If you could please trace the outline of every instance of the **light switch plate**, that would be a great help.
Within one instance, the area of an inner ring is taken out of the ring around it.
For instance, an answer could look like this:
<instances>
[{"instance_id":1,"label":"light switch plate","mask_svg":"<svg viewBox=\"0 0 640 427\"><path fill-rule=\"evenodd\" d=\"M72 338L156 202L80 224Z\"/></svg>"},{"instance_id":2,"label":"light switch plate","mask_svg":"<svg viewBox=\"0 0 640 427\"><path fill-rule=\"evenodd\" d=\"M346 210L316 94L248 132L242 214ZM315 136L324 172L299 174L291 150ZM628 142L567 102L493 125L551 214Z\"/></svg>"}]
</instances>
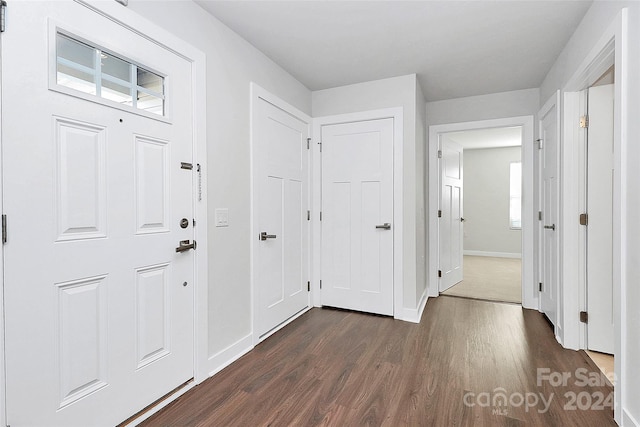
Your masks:
<instances>
[{"instance_id":1,"label":"light switch plate","mask_svg":"<svg viewBox=\"0 0 640 427\"><path fill-rule=\"evenodd\" d=\"M215 209L215 226L218 227L228 227L229 225L229 216L228 209L226 208L217 208L219 209Z\"/></svg>"}]
</instances>

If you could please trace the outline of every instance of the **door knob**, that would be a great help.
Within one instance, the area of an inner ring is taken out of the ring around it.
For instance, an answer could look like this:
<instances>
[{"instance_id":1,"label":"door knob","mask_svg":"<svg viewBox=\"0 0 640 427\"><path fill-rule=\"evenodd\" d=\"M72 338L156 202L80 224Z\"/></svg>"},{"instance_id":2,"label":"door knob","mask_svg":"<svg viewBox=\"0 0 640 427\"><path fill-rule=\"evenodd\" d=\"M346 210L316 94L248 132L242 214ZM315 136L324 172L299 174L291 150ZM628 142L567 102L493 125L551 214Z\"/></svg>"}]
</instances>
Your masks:
<instances>
[{"instance_id":1,"label":"door knob","mask_svg":"<svg viewBox=\"0 0 640 427\"><path fill-rule=\"evenodd\" d=\"M275 239L277 236L274 234L267 234L267 232L261 232L260 235L260 240L263 241L267 240L268 239Z\"/></svg>"},{"instance_id":2,"label":"door knob","mask_svg":"<svg viewBox=\"0 0 640 427\"><path fill-rule=\"evenodd\" d=\"M378 229L383 229L387 230L391 229L391 224L389 223L385 223L381 225L376 225L375 228Z\"/></svg>"},{"instance_id":3,"label":"door knob","mask_svg":"<svg viewBox=\"0 0 640 427\"><path fill-rule=\"evenodd\" d=\"M192 249L196 250L196 243L194 240L193 243L189 243L189 240L182 240L184 241L180 241L179 246L174 250L179 253L187 251Z\"/></svg>"},{"instance_id":4,"label":"door knob","mask_svg":"<svg viewBox=\"0 0 640 427\"><path fill-rule=\"evenodd\" d=\"M555 224L551 224L553 225L544 225L544 229L550 229L554 231L555 231Z\"/></svg>"}]
</instances>

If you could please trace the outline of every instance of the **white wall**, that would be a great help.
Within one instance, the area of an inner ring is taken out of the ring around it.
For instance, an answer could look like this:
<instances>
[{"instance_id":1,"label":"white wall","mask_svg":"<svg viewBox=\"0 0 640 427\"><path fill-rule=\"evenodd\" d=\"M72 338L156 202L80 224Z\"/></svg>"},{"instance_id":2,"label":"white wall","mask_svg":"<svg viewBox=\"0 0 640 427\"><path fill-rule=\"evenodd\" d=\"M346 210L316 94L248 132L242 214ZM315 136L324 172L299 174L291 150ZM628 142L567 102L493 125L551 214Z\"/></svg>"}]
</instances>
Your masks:
<instances>
[{"instance_id":1,"label":"white wall","mask_svg":"<svg viewBox=\"0 0 640 427\"><path fill-rule=\"evenodd\" d=\"M416 74L408 75L312 92L312 117L319 117L395 107L403 107L403 127L404 131L403 152L403 182L404 186L403 197L403 255L404 259L403 278L404 285L403 294L403 307L412 309L416 308L417 245L416 226L417 199L416 194L417 190L416 129L416 95L417 83Z\"/></svg>"},{"instance_id":2,"label":"white wall","mask_svg":"<svg viewBox=\"0 0 640 427\"><path fill-rule=\"evenodd\" d=\"M205 166L208 170L209 230L209 355L214 356L251 333L250 240L250 82L253 81L306 113L311 114L311 92L268 58L197 5L189 1L160 1L130 0L129 8L171 32L204 52L207 58L207 118L208 158ZM219 207L229 208L229 228L214 228L214 210Z\"/></svg>"},{"instance_id":3,"label":"white wall","mask_svg":"<svg viewBox=\"0 0 640 427\"><path fill-rule=\"evenodd\" d=\"M623 204L622 257L625 264L622 274L622 304L626 309L622 318L622 361L617 359L616 363L623 363L622 387L624 392L621 404L623 414L618 414L624 426L634 425L640 426L640 373L640 311L638 307L640 303L640 243L640 221L638 221L638 211L640 207L640 151L640 120L636 119L640 116L640 70L640 4L633 1L613 1L609 2L594 2L581 23L551 69L541 86L541 97L543 101L555 91L563 88L614 19L623 7L628 7L628 37L627 52L628 73L625 77L627 86L623 90L626 97L627 117L623 117L622 137L626 152L622 154L622 194Z\"/></svg>"},{"instance_id":4,"label":"white wall","mask_svg":"<svg viewBox=\"0 0 640 427\"><path fill-rule=\"evenodd\" d=\"M427 126L439 124L444 124L485 120L530 115L534 114L538 111L540 104L538 88L506 92L431 102L426 103Z\"/></svg>"},{"instance_id":5,"label":"white wall","mask_svg":"<svg viewBox=\"0 0 640 427\"><path fill-rule=\"evenodd\" d=\"M505 148L465 149L463 153L464 171L463 179L464 187L464 240L463 247L465 251L484 252L493 252L513 254L521 254L521 230L510 229L509 218L510 176L510 163L521 161L521 147L507 147Z\"/></svg>"}]
</instances>

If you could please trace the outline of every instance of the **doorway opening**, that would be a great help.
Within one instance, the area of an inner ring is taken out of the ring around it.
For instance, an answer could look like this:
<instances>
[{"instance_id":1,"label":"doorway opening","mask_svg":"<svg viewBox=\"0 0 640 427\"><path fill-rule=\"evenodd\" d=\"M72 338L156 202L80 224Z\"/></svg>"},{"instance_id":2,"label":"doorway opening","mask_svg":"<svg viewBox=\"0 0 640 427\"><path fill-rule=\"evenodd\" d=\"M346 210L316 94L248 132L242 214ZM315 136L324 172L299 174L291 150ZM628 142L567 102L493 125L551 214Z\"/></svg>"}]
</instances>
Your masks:
<instances>
[{"instance_id":1,"label":"doorway opening","mask_svg":"<svg viewBox=\"0 0 640 427\"><path fill-rule=\"evenodd\" d=\"M441 199L442 215L440 219L440 267L461 263L461 275L457 276L458 281L440 281L440 294L501 302L522 304L522 126L503 127L442 133L440 139L442 153L441 164ZM450 146L460 146L462 154L460 166L461 178L459 209L448 208L453 201L449 194L449 176L453 170L451 165ZM452 240L456 238L449 229L460 224L459 249L462 254L457 254L457 247ZM455 210L459 215L450 216Z\"/></svg>"},{"instance_id":2,"label":"doorway opening","mask_svg":"<svg viewBox=\"0 0 640 427\"><path fill-rule=\"evenodd\" d=\"M437 297L442 290L441 284L444 273L440 267L442 254L440 242L445 242L445 236L441 238L440 222L445 215L441 205L441 196L444 182L439 173L439 155L441 141L447 141L447 136L469 132L498 132L498 129L517 129L520 135L521 189L520 194L513 194L514 202L510 202L511 195L507 192L506 220L509 224L509 205L515 202L517 195L521 198L520 206L521 262L520 269L521 291L521 303L524 308L538 309L538 291L534 283L534 268L536 264L534 249L534 169L533 116L516 117L430 126L429 131L429 166L428 185L429 203L428 226L430 239L428 244L429 258L429 296ZM458 215L458 223L467 227L468 222L459 220L463 218L467 220L466 209L463 204L462 215ZM460 242L460 256L464 257L464 250L473 251L473 247L464 247L464 242ZM478 256L472 252L467 252L467 256ZM450 215L454 221L457 215ZM462 240L464 231L459 234ZM440 154L445 158L445 151ZM509 175L504 179L509 182ZM506 249L501 255L507 254ZM517 165L512 169L517 171ZM463 165L464 158L460 157ZM512 167L508 166L510 172Z\"/></svg>"}]
</instances>

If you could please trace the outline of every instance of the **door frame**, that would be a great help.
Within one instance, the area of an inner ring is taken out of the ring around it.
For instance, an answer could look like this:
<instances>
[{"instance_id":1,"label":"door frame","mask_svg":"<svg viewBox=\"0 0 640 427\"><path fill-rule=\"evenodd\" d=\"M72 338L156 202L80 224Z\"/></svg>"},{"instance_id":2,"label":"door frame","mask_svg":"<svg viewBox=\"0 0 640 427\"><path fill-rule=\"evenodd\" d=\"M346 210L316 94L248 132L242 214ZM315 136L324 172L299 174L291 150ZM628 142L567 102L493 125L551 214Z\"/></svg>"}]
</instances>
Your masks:
<instances>
[{"instance_id":1,"label":"door frame","mask_svg":"<svg viewBox=\"0 0 640 427\"><path fill-rule=\"evenodd\" d=\"M284 322L260 337L257 331L258 292L257 288L256 267L258 260L259 246L260 242L255 238L260 234L259 225L259 194L256 190L259 186L259 176L256 168L258 162L255 137L257 122L258 104L261 99L307 124L308 136L312 141L312 121L311 117L275 95L269 92L252 81L250 87L250 196L250 269L252 346L256 345L284 327L305 313L312 307L310 295L308 299L307 307ZM310 156L308 163L308 174L307 178L308 196L307 205L311 206L311 179L312 169ZM310 223L307 230L308 236L308 254L307 259L309 275L311 270L311 231L312 227ZM310 146L309 150L309 157L312 151Z\"/></svg>"},{"instance_id":2,"label":"door frame","mask_svg":"<svg viewBox=\"0 0 640 427\"><path fill-rule=\"evenodd\" d=\"M311 216L312 227L311 238L311 284L312 302L315 307L322 307L320 284L321 278L321 259L322 239L320 213L322 204L321 155L321 146L322 126L391 118L394 120L393 141L393 209L393 289L394 301L393 306L395 319L406 320L403 305L403 174L403 140L403 107L382 109L313 118L313 142L311 152L312 193Z\"/></svg>"},{"instance_id":3,"label":"door frame","mask_svg":"<svg viewBox=\"0 0 640 427\"><path fill-rule=\"evenodd\" d=\"M534 272L538 261L535 255L534 192L534 117L530 115L477 121L435 125L429 126L428 167L428 195L429 199L428 224L428 296L433 297L439 296L439 280L437 276L439 261L439 232L437 211L440 204L439 188L440 184L439 171L437 152L441 134L452 132L506 127L521 126L523 130L522 137L523 192L522 199L522 293L522 304L524 308L538 309L538 291L534 284Z\"/></svg>"},{"instance_id":4,"label":"door frame","mask_svg":"<svg viewBox=\"0 0 640 427\"><path fill-rule=\"evenodd\" d=\"M208 288L207 192L206 83L206 58L203 52L164 29L118 3L93 0L73 0L79 4L137 34L150 40L191 63L192 75L192 91L193 161L197 166L192 183L194 219L198 225L194 229L194 240L198 241L198 248L194 253L194 345L194 361L193 382L159 402L154 403L149 410L136 419L136 423L144 420L195 385L208 378ZM5 335L3 291L0 295L0 379L1 395L6 396L4 333ZM0 419L6 422L6 402L4 396L0 401ZM0 162L0 204L4 204L2 191L3 185L3 177L2 162ZM0 261L0 275L4 292L4 263ZM4 248L0 244L0 260L4 260ZM0 134L0 149L5 143ZM0 92L0 106L3 98ZM10 23L6 31L11 31Z\"/></svg>"},{"instance_id":5,"label":"door frame","mask_svg":"<svg viewBox=\"0 0 640 427\"><path fill-rule=\"evenodd\" d=\"M626 312L626 271L627 261L626 238L627 226L626 201L622 196L626 190L625 176L626 172L625 164L628 140L627 134L628 118L628 44L628 10L622 8L563 88L561 163L562 182L561 193L562 250L561 279L562 284L564 328L563 346L576 350L586 348L586 327L580 323L577 314L580 310L586 310L586 294L584 240L584 232L577 219L584 208L584 166L579 163L585 157L585 147L581 142L584 138L584 132L578 132L575 119L585 112L584 94L580 93L589 87L613 65L615 66L614 125L613 240L613 272L614 352L615 396L614 419L619 424L629 419L625 411L625 343L623 337L627 335Z\"/></svg>"}]
</instances>

